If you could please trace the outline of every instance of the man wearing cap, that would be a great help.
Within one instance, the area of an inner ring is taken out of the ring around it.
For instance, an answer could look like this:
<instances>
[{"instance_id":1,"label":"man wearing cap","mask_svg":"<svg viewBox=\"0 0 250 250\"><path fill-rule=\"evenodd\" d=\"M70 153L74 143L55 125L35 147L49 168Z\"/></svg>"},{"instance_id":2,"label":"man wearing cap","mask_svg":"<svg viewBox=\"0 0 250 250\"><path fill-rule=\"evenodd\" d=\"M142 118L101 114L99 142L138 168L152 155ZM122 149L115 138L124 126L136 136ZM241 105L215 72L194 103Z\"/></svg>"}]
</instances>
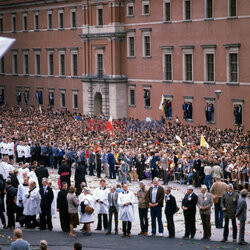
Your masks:
<instances>
[{"instance_id":1,"label":"man wearing cap","mask_svg":"<svg viewBox=\"0 0 250 250\"><path fill-rule=\"evenodd\" d=\"M196 207L198 199L197 195L193 192L194 188L191 184L187 189L187 193L186 193L182 202L182 208L184 212L185 230L185 234L183 237L184 239L188 239L191 234L191 239L194 238L196 231L195 219L196 217Z\"/></svg>"},{"instance_id":2,"label":"man wearing cap","mask_svg":"<svg viewBox=\"0 0 250 250\"><path fill-rule=\"evenodd\" d=\"M93 198L95 201L95 213L98 214L98 222L96 230L102 230L102 217L103 219L103 225L105 230L109 229L108 228L108 216L107 218L109 205L108 203L108 199L109 189L106 188L106 182L103 178L100 182L100 187L96 188L93 194Z\"/></svg>"},{"instance_id":3,"label":"man wearing cap","mask_svg":"<svg viewBox=\"0 0 250 250\"><path fill-rule=\"evenodd\" d=\"M177 206L175 197L171 194L171 187L167 187L165 190L165 200L166 204L165 209L165 213L167 221L167 226L169 233L169 238L175 238L175 228L174 221L173 217L177 210Z\"/></svg>"},{"instance_id":4,"label":"man wearing cap","mask_svg":"<svg viewBox=\"0 0 250 250\"><path fill-rule=\"evenodd\" d=\"M54 195L52 189L48 186L48 182L47 178L43 178L42 181L42 185L44 185L40 188L41 202L40 207L41 205L41 212L40 216L41 222L40 228L41 230L45 230L47 225L49 227L47 228L51 231L53 227L52 224L51 207L54 197Z\"/></svg>"},{"instance_id":5,"label":"man wearing cap","mask_svg":"<svg viewBox=\"0 0 250 250\"><path fill-rule=\"evenodd\" d=\"M203 231L204 231L202 240L210 240L211 234L211 224L210 220L211 210L212 204L213 206L212 196L211 194L207 192L207 187L206 185L202 185L201 188L201 194L198 195L198 201L197 205L200 211L201 221L202 219Z\"/></svg>"},{"instance_id":6,"label":"man wearing cap","mask_svg":"<svg viewBox=\"0 0 250 250\"><path fill-rule=\"evenodd\" d=\"M147 191L145 187L145 185L143 181L140 181L140 188L137 193L138 202L138 206L140 222L141 232L137 235L143 235L147 236L148 232L148 207L145 198Z\"/></svg>"},{"instance_id":7,"label":"man wearing cap","mask_svg":"<svg viewBox=\"0 0 250 250\"><path fill-rule=\"evenodd\" d=\"M232 184L229 184L228 187L227 192L224 192L222 197L221 206L224 213L225 222L224 229L223 238L221 242L226 242L228 238L229 230L229 221L231 218L233 229L233 242L236 242L237 236L236 214L236 210L238 199L238 194L235 192Z\"/></svg>"},{"instance_id":8,"label":"man wearing cap","mask_svg":"<svg viewBox=\"0 0 250 250\"><path fill-rule=\"evenodd\" d=\"M248 194L248 191L245 189L243 189L240 193L241 195L241 199L240 197L237 204L236 215L236 216L240 222L239 242L240 245L245 245L248 243L244 240L245 228L245 222L247 218L247 207L246 198Z\"/></svg>"}]
</instances>

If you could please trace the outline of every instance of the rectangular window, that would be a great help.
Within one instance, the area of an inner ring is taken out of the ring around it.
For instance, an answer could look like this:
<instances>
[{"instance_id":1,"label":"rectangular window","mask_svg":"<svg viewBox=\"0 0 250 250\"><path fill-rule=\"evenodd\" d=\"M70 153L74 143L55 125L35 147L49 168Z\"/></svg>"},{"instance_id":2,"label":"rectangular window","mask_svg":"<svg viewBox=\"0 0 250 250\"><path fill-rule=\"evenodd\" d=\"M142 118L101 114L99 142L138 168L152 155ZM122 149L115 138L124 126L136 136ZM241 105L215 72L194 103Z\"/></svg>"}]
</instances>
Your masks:
<instances>
[{"instance_id":1,"label":"rectangular window","mask_svg":"<svg viewBox=\"0 0 250 250\"><path fill-rule=\"evenodd\" d=\"M144 89L144 107L151 107L151 90L149 89Z\"/></svg>"},{"instance_id":2,"label":"rectangular window","mask_svg":"<svg viewBox=\"0 0 250 250\"><path fill-rule=\"evenodd\" d=\"M169 2L165 2L164 5L164 11L165 21L170 21L171 19L171 3Z\"/></svg>"},{"instance_id":3,"label":"rectangular window","mask_svg":"<svg viewBox=\"0 0 250 250\"><path fill-rule=\"evenodd\" d=\"M213 82L214 82L214 54L206 54L206 81Z\"/></svg>"},{"instance_id":4,"label":"rectangular window","mask_svg":"<svg viewBox=\"0 0 250 250\"><path fill-rule=\"evenodd\" d=\"M16 32L16 15L12 15L12 32Z\"/></svg>"},{"instance_id":5,"label":"rectangular window","mask_svg":"<svg viewBox=\"0 0 250 250\"><path fill-rule=\"evenodd\" d=\"M40 75L41 73L41 65L40 58L40 54L36 54L35 57L35 73L36 75Z\"/></svg>"},{"instance_id":6,"label":"rectangular window","mask_svg":"<svg viewBox=\"0 0 250 250\"><path fill-rule=\"evenodd\" d=\"M3 56L0 60L0 74L4 74L5 72L4 58Z\"/></svg>"},{"instance_id":7,"label":"rectangular window","mask_svg":"<svg viewBox=\"0 0 250 250\"><path fill-rule=\"evenodd\" d=\"M47 20L48 24L47 22L47 27L50 31L52 28L52 11L50 11L51 12L48 12Z\"/></svg>"},{"instance_id":8,"label":"rectangular window","mask_svg":"<svg viewBox=\"0 0 250 250\"><path fill-rule=\"evenodd\" d=\"M76 11L74 10L75 11L71 11L71 28L76 28L77 24L76 26Z\"/></svg>"},{"instance_id":9,"label":"rectangular window","mask_svg":"<svg viewBox=\"0 0 250 250\"><path fill-rule=\"evenodd\" d=\"M165 57L165 80L172 80L172 55L170 54L166 54Z\"/></svg>"},{"instance_id":10,"label":"rectangular window","mask_svg":"<svg viewBox=\"0 0 250 250\"><path fill-rule=\"evenodd\" d=\"M191 18L191 1L189 0L184 0L184 20L190 20Z\"/></svg>"},{"instance_id":11,"label":"rectangular window","mask_svg":"<svg viewBox=\"0 0 250 250\"><path fill-rule=\"evenodd\" d=\"M18 59L17 54L13 54L12 56L12 60L13 74L18 74Z\"/></svg>"},{"instance_id":12,"label":"rectangular window","mask_svg":"<svg viewBox=\"0 0 250 250\"><path fill-rule=\"evenodd\" d=\"M135 106L135 89L130 89L129 92L129 99L130 97L129 102L129 103L131 106Z\"/></svg>"},{"instance_id":13,"label":"rectangular window","mask_svg":"<svg viewBox=\"0 0 250 250\"><path fill-rule=\"evenodd\" d=\"M98 16L97 20L97 22L98 20L97 25L102 26L104 22L103 21L103 9L102 8L98 8L97 11Z\"/></svg>"},{"instance_id":14,"label":"rectangular window","mask_svg":"<svg viewBox=\"0 0 250 250\"><path fill-rule=\"evenodd\" d=\"M78 95L75 91L73 94L73 107L74 109L78 109Z\"/></svg>"},{"instance_id":15,"label":"rectangular window","mask_svg":"<svg viewBox=\"0 0 250 250\"><path fill-rule=\"evenodd\" d=\"M61 76L65 76L65 54L60 54L60 74Z\"/></svg>"},{"instance_id":16,"label":"rectangular window","mask_svg":"<svg viewBox=\"0 0 250 250\"><path fill-rule=\"evenodd\" d=\"M22 72L26 75L30 74L29 73L29 58L28 54L24 54L23 62L24 64L23 68L24 72Z\"/></svg>"},{"instance_id":17,"label":"rectangular window","mask_svg":"<svg viewBox=\"0 0 250 250\"><path fill-rule=\"evenodd\" d=\"M27 23L27 14L23 14L23 30L26 31L28 30Z\"/></svg>"},{"instance_id":18,"label":"rectangular window","mask_svg":"<svg viewBox=\"0 0 250 250\"><path fill-rule=\"evenodd\" d=\"M60 93L60 97L61 105L62 108L65 108L66 104L66 96L64 91Z\"/></svg>"},{"instance_id":19,"label":"rectangular window","mask_svg":"<svg viewBox=\"0 0 250 250\"><path fill-rule=\"evenodd\" d=\"M193 111L192 100L185 100L183 105L182 106L183 112L183 116L184 120L192 120L193 118L192 113L193 115Z\"/></svg>"},{"instance_id":20,"label":"rectangular window","mask_svg":"<svg viewBox=\"0 0 250 250\"><path fill-rule=\"evenodd\" d=\"M49 53L48 56L48 75L50 75L50 76L54 75L54 54L53 53Z\"/></svg>"},{"instance_id":21,"label":"rectangular window","mask_svg":"<svg viewBox=\"0 0 250 250\"><path fill-rule=\"evenodd\" d=\"M192 54L185 54L185 80L187 81L191 81L193 80L192 75Z\"/></svg>"},{"instance_id":22,"label":"rectangular window","mask_svg":"<svg viewBox=\"0 0 250 250\"><path fill-rule=\"evenodd\" d=\"M129 55L127 56L134 57L135 55L135 41L134 43L135 38L132 36L130 37L128 37L129 45L128 43L129 47L129 51L128 49Z\"/></svg>"},{"instance_id":23,"label":"rectangular window","mask_svg":"<svg viewBox=\"0 0 250 250\"><path fill-rule=\"evenodd\" d=\"M59 21L58 19L59 25L59 29L63 29L64 27L64 13L63 12L59 12L59 18L58 16Z\"/></svg>"},{"instance_id":24,"label":"rectangular window","mask_svg":"<svg viewBox=\"0 0 250 250\"><path fill-rule=\"evenodd\" d=\"M144 36L144 56L146 57L150 57L151 55L151 49L150 40L150 36Z\"/></svg>"},{"instance_id":25,"label":"rectangular window","mask_svg":"<svg viewBox=\"0 0 250 250\"><path fill-rule=\"evenodd\" d=\"M231 16L232 17L237 16L237 0L228 0L229 2L229 16Z\"/></svg>"},{"instance_id":26,"label":"rectangular window","mask_svg":"<svg viewBox=\"0 0 250 250\"><path fill-rule=\"evenodd\" d=\"M229 74L229 78L230 82L238 82L238 54L236 53L230 53L229 56L229 70L230 70Z\"/></svg>"},{"instance_id":27,"label":"rectangular window","mask_svg":"<svg viewBox=\"0 0 250 250\"><path fill-rule=\"evenodd\" d=\"M3 18L4 17L0 16L0 33L4 32L3 31Z\"/></svg>"},{"instance_id":28,"label":"rectangular window","mask_svg":"<svg viewBox=\"0 0 250 250\"><path fill-rule=\"evenodd\" d=\"M243 118L243 102L239 102L241 103L234 103L233 106L234 121L236 125L242 125L243 121L242 122Z\"/></svg>"},{"instance_id":29,"label":"rectangular window","mask_svg":"<svg viewBox=\"0 0 250 250\"><path fill-rule=\"evenodd\" d=\"M34 28L35 30L39 30L39 14L37 11L34 15Z\"/></svg>"},{"instance_id":30,"label":"rectangular window","mask_svg":"<svg viewBox=\"0 0 250 250\"><path fill-rule=\"evenodd\" d=\"M143 9L143 15L149 15L150 13L150 7L149 2L143 3L143 7L142 5Z\"/></svg>"},{"instance_id":31,"label":"rectangular window","mask_svg":"<svg viewBox=\"0 0 250 250\"><path fill-rule=\"evenodd\" d=\"M213 0L205 0L206 2L206 18L213 18Z\"/></svg>"},{"instance_id":32,"label":"rectangular window","mask_svg":"<svg viewBox=\"0 0 250 250\"><path fill-rule=\"evenodd\" d=\"M72 54L72 74L73 76L77 76L78 74L78 55L76 54Z\"/></svg>"},{"instance_id":33,"label":"rectangular window","mask_svg":"<svg viewBox=\"0 0 250 250\"><path fill-rule=\"evenodd\" d=\"M134 16L134 4L132 3L128 3L127 6L127 16Z\"/></svg>"},{"instance_id":34,"label":"rectangular window","mask_svg":"<svg viewBox=\"0 0 250 250\"><path fill-rule=\"evenodd\" d=\"M99 77L103 77L104 72L102 71L104 71L103 68L103 54L97 54L97 76Z\"/></svg>"}]
</instances>

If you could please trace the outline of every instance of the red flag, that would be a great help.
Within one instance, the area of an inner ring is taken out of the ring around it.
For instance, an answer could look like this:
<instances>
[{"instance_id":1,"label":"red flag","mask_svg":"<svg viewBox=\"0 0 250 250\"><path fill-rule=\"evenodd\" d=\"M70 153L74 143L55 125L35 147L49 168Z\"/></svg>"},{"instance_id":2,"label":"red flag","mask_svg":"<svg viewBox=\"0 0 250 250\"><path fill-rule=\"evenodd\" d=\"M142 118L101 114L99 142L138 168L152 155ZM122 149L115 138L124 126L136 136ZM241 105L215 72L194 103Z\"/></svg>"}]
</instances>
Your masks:
<instances>
[{"instance_id":1,"label":"red flag","mask_svg":"<svg viewBox=\"0 0 250 250\"><path fill-rule=\"evenodd\" d=\"M113 138L113 128L112 121L112 117L110 116L109 120L106 125L106 127L109 131L110 129L110 134Z\"/></svg>"}]
</instances>

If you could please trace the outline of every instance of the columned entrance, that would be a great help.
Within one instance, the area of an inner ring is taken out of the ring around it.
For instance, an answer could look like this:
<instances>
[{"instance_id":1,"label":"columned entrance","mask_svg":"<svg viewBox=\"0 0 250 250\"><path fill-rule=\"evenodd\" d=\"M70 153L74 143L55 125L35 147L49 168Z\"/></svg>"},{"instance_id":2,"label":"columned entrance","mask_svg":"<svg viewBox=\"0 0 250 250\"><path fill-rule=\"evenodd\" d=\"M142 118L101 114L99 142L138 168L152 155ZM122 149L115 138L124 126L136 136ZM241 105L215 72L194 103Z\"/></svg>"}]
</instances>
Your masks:
<instances>
[{"instance_id":1,"label":"columned entrance","mask_svg":"<svg viewBox=\"0 0 250 250\"><path fill-rule=\"evenodd\" d=\"M101 114L102 114L102 94L99 92L97 92L94 97L94 115L97 116Z\"/></svg>"}]
</instances>

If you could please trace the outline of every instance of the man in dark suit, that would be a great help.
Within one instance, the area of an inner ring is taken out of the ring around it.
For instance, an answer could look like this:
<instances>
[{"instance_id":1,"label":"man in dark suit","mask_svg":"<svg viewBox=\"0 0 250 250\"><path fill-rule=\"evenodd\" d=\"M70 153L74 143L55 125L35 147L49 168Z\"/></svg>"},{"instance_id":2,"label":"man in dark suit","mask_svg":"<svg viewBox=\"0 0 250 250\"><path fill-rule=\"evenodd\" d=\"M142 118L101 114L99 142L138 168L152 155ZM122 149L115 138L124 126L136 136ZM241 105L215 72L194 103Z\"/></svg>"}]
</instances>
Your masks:
<instances>
[{"instance_id":1,"label":"man in dark suit","mask_svg":"<svg viewBox=\"0 0 250 250\"><path fill-rule=\"evenodd\" d=\"M201 166L201 159L200 161L199 156L200 155L196 154L195 159L193 164L193 168L195 173L195 187L200 187L200 180L202 171Z\"/></svg>"},{"instance_id":2,"label":"man in dark suit","mask_svg":"<svg viewBox=\"0 0 250 250\"><path fill-rule=\"evenodd\" d=\"M66 164L65 160L62 160L62 165L60 165L58 170L58 174L60 177L60 181L61 183L66 182L68 185L67 184L68 190L71 184L70 178L71 176L71 167L67 165Z\"/></svg>"},{"instance_id":3,"label":"man in dark suit","mask_svg":"<svg viewBox=\"0 0 250 250\"><path fill-rule=\"evenodd\" d=\"M93 151L93 148L90 148L89 157L89 176L94 176L95 161L95 155Z\"/></svg>"},{"instance_id":4,"label":"man in dark suit","mask_svg":"<svg viewBox=\"0 0 250 250\"><path fill-rule=\"evenodd\" d=\"M193 192L194 187L190 185L189 187L188 185L187 193L186 193L182 202L182 208L184 212L185 230L185 235L182 237L185 239L189 238L190 234L192 239L193 238L194 238L196 231L195 219L196 213L196 206L198 199L197 195Z\"/></svg>"},{"instance_id":5,"label":"man in dark suit","mask_svg":"<svg viewBox=\"0 0 250 250\"><path fill-rule=\"evenodd\" d=\"M110 149L108 152L108 156L109 172L110 174L109 179L116 179L115 164L115 159L113 153L112 154Z\"/></svg>"},{"instance_id":6,"label":"man in dark suit","mask_svg":"<svg viewBox=\"0 0 250 250\"><path fill-rule=\"evenodd\" d=\"M11 184L11 179L7 179L6 182L6 194L7 192L6 199L7 214L8 218L8 228L13 229L15 228L15 222L16 204L16 197L17 191Z\"/></svg>"},{"instance_id":7,"label":"man in dark suit","mask_svg":"<svg viewBox=\"0 0 250 250\"><path fill-rule=\"evenodd\" d=\"M171 194L171 187L167 187L165 193L166 193L165 198L166 205L165 208L165 213L167 221L167 226L169 233L169 238L175 238L175 228L174 221L173 217L177 210L177 206L175 197Z\"/></svg>"},{"instance_id":8,"label":"man in dark suit","mask_svg":"<svg viewBox=\"0 0 250 250\"><path fill-rule=\"evenodd\" d=\"M246 198L248 194L248 191L245 189L244 189L239 193L241 194L241 198L239 198L236 211L236 216L240 222L239 242L240 245L245 245L248 243L244 240L245 228L245 224L247 217L247 207Z\"/></svg>"},{"instance_id":9,"label":"man in dark suit","mask_svg":"<svg viewBox=\"0 0 250 250\"><path fill-rule=\"evenodd\" d=\"M41 205L41 211L40 218L41 222L40 226L40 230L45 230L46 228L47 225L49 227L47 228L51 231L53 227L52 224L51 207L52 201L53 203L54 195L52 189L48 186L48 182L47 178L43 178L42 181L42 187L40 188L41 202L40 207Z\"/></svg>"},{"instance_id":10,"label":"man in dark suit","mask_svg":"<svg viewBox=\"0 0 250 250\"><path fill-rule=\"evenodd\" d=\"M44 166L44 162L41 162L39 167L37 168L35 172L38 179L39 184L39 188L43 187L42 186L42 180L43 178L47 178L49 177L49 173L47 168Z\"/></svg>"},{"instance_id":11,"label":"man in dark suit","mask_svg":"<svg viewBox=\"0 0 250 250\"><path fill-rule=\"evenodd\" d=\"M160 236L163 236L163 230L162 215L162 211L164 196L164 189L159 184L159 180L158 178L154 178L153 183L153 187L150 187L150 188L147 193L145 199L150 209L151 218L152 224L152 235L150 236L155 236L156 232L156 219L157 217L159 232Z\"/></svg>"},{"instance_id":12,"label":"man in dark suit","mask_svg":"<svg viewBox=\"0 0 250 250\"><path fill-rule=\"evenodd\" d=\"M65 232L69 232L70 227L69 224L68 204L67 199L68 189L67 185L69 185L65 182L63 182L62 185L62 187L58 194L57 201L57 210L59 213L61 227L64 233Z\"/></svg>"},{"instance_id":13,"label":"man in dark suit","mask_svg":"<svg viewBox=\"0 0 250 250\"><path fill-rule=\"evenodd\" d=\"M112 217L114 213L115 221L115 234L118 234L118 215L119 207L117 202L118 200L118 194L116 191L115 193L116 189L117 188L113 187L110 189L110 193L108 195L109 211L109 215L108 230L106 234L107 235L111 234L112 226Z\"/></svg>"}]
</instances>

